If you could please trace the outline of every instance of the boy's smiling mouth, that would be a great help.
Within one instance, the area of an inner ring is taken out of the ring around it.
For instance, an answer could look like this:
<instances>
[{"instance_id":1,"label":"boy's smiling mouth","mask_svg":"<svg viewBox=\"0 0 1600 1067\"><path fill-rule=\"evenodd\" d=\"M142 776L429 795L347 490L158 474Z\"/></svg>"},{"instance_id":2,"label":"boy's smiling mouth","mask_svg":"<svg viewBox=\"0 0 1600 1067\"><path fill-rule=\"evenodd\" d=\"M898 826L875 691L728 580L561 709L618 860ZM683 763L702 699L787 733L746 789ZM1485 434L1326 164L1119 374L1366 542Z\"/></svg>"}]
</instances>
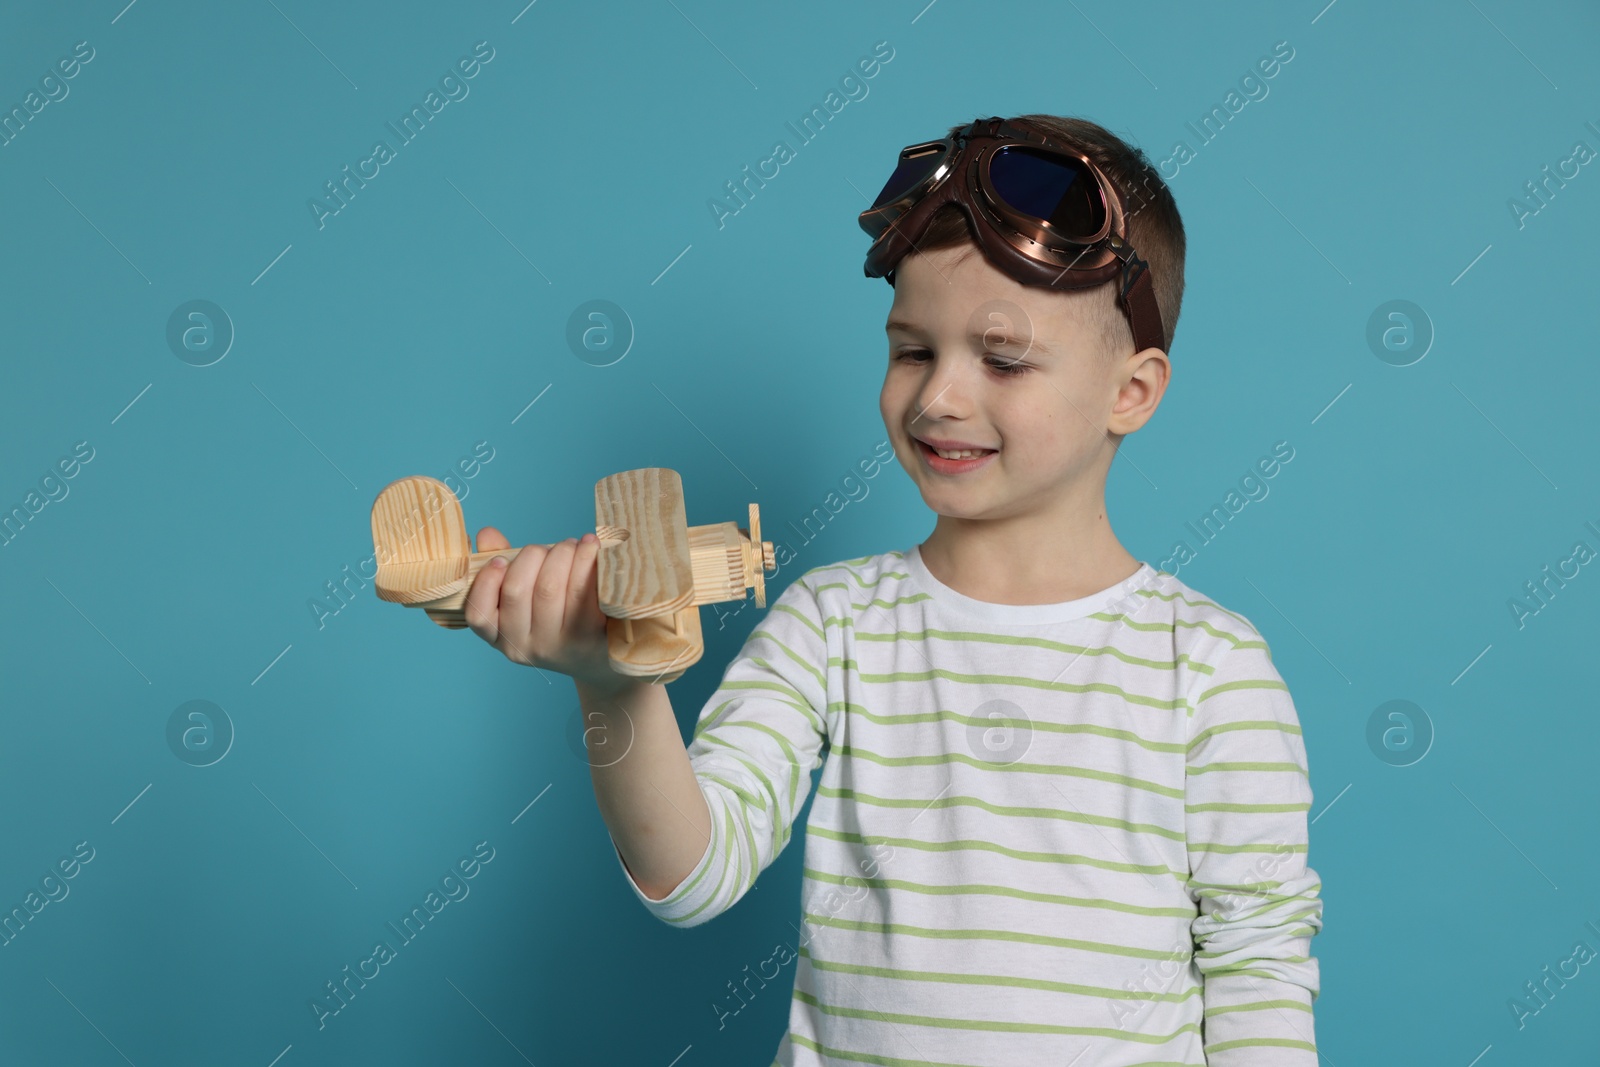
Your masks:
<instances>
[{"instance_id":1,"label":"boy's smiling mouth","mask_svg":"<svg viewBox=\"0 0 1600 1067\"><path fill-rule=\"evenodd\" d=\"M934 438L932 441L913 435L913 439L925 463L937 473L954 474L975 470L984 465L992 455L997 453L998 449L985 448L964 442Z\"/></svg>"}]
</instances>

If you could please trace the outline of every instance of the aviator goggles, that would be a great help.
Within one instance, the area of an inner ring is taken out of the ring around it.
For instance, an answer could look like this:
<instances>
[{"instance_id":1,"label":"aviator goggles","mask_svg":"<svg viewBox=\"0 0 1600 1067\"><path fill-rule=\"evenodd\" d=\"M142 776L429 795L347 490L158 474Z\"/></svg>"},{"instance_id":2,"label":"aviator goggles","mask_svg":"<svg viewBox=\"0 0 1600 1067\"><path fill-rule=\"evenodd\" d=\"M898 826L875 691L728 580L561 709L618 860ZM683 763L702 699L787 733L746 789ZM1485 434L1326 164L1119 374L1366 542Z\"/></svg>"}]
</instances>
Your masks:
<instances>
[{"instance_id":1,"label":"aviator goggles","mask_svg":"<svg viewBox=\"0 0 1600 1067\"><path fill-rule=\"evenodd\" d=\"M901 150L896 168L871 207L859 215L859 226L874 239L866 255L865 276L884 277L893 285L896 264L913 250L940 206L955 202L966 215L988 260L1020 283L1064 290L1090 288L1115 279L1118 283L1118 302L1129 321L1137 352L1166 345L1147 262L1127 243L1127 208L1119 190L1087 156L1031 130L993 117L979 120L942 139L910 145Z\"/></svg>"}]
</instances>

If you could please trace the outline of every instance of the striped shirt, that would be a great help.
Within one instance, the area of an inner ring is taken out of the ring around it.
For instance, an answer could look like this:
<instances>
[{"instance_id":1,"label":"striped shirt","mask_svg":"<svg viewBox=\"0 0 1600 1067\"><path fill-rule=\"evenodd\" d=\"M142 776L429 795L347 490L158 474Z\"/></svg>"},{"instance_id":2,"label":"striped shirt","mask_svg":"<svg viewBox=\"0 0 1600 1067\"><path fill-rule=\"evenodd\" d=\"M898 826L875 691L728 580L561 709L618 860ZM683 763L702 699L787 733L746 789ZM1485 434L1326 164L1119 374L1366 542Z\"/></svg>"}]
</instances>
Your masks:
<instances>
[{"instance_id":1,"label":"striped shirt","mask_svg":"<svg viewBox=\"0 0 1600 1067\"><path fill-rule=\"evenodd\" d=\"M1322 926L1321 882L1307 863L1308 766L1295 707L1256 627L1147 563L1117 586L1061 604L1005 605L972 599L937 581L914 548L812 568L791 583L750 636L700 715L688 753L712 817L713 834L698 864L665 899L650 900L617 861L642 904L669 925L698 926L733 906L786 845L817 766L823 767L804 836L802 914L790 958L797 958L789 1020L774 1065L865 1064L917 1067L1177 1067L1316 1067L1312 1006L1320 981L1309 940Z\"/></svg>"}]
</instances>

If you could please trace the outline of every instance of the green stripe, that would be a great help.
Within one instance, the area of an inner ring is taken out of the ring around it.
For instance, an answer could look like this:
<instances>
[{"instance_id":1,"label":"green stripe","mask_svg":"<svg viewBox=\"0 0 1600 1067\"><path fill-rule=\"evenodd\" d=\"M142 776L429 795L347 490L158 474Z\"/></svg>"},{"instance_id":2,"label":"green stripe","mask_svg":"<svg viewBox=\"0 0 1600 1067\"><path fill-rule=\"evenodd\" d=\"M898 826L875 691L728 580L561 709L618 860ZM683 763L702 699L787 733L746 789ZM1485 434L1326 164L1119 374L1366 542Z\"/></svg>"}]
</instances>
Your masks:
<instances>
[{"instance_id":1,"label":"green stripe","mask_svg":"<svg viewBox=\"0 0 1600 1067\"><path fill-rule=\"evenodd\" d=\"M1019 850L989 842L971 839L934 842L878 835L866 836L808 823L806 834L843 842L862 844L884 844L932 852L946 852L968 849L993 852L1019 860L1089 866L1118 872L1174 876L1181 884L1187 885L1187 872L1175 870L1163 865L1144 865L1106 860L1073 854ZM1282 883L1272 882L1269 886L1276 887Z\"/></svg>"},{"instance_id":2,"label":"green stripe","mask_svg":"<svg viewBox=\"0 0 1600 1067\"><path fill-rule=\"evenodd\" d=\"M809 710L815 715L815 710L808 707L804 697L787 682L769 679L749 679L745 680L731 680L723 682L715 696L724 691L747 690L769 691L779 694L787 704L802 712ZM697 731L716 725L737 698L729 696L708 715L703 715L697 726Z\"/></svg>"},{"instance_id":3,"label":"green stripe","mask_svg":"<svg viewBox=\"0 0 1600 1067\"><path fill-rule=\"evenodd\" d=\"M1303 1041L1284 1038L1248 1038L1208 1045L1205 1050L1208 1056L1214 1053L1240 1047L1260 1047L1265 1046L1301 1049L1315 1053L1317 1049L1315 1044Z\"/></svg>"},{"instance_id":4,"label":"green stripe","mask_svg":"<svg viewBox=\"0 0 1600 1067\"><path fill-rule=\"evenodd\" d=\"M767 805L760 797L748 792L737 783L731 782L718 775L708 771L697 771L697 776L703 780L717 783L735 793L744 804L746 808L754 808L763 812L767 810Z\"/></svg>"},{"instance_id":5,"label":"green stripe","mask_svg":"<svg viewBox=\"0 0 1600 1067\"><path fill-rule=\"evenodd\" d=\"M1117 696L1128 702L1164 710L1193 710L1185 698L1167 699L1131 693L1118 686L1107 683L1066 683L1016 675L970 674L934 668L924 671L906 671L883 674L860 672L857 665L858 676L862 682L884 683L899 682L923 682L938 678L961 683L990 686L1009 685L1069 693L1102 692ZM828 664L845 666L838 657L831 657Z\"/></svg>"},{"instance_id":6,"label":"green stripe","mask_svg":"<svg viewBox=\"0 0 1600 1067\"><path fill-rule=\"evenodd\" d=\"M734 792L744 803L737 826L738 830L743 830L751 858L749 883L753 884L755 876L761 868L758 850L755 843L748 812L751 807L768 813L769 807L764 798L749 793L737 785L709 772L701 771L696 774L705 779L720 784ZM756 775L771 792L772 787L765 777L750 761L736 755L737 759ZM735 832L731 822L732 815L731 810L725 810L725 818L730 820L730 832ZM773 818L774 827L783 820Z\"/></svg>"},{"instance_id":7,"label":"green stripe","mask_svg":"<svg viewBox=\"0 0 1600 1067\"><path fill-rule=\"evenodd\" d=\"M880 923L813 914L803 909L803 917L815 925L886 935L910 936L938 940L1017 942L1048 947L1067 948L1090 952L1143 959L1171 960L1172 953L1165 950L1140 948L1079 939L1057 937L1027 932L978 928L941 929L898 923Z\"/></svg>"},{"instance_id":8,"label":"green stripe","mask_svg":"<svg viewBox=\"0 0 1600 1067\"><path fill-rule=\"evenodd\" d=\"M948 752L930 755L897 757L885 756L851 745L844 745L835 749L839 755L859 758L885 766L947 766L952 763L960 763L982 770L1000 773L1031 773L1052 774L1104 781L1177 799L1183 799L1184 789L1091 768L1082 768L1056 764L1031 763L993 764L959 752Z\"/></svg>"},{"instance_id":9,"label":"green stripe","mask_svg":"<svg viewBox=\"0 0 1600 1067\"><path fill-rule=\"evenodd\" d=\"M1185 908L1139 906L1098 898L1088 898L1036 892L992 884L969 884L931 885L903 880L839 875L803 867L803 875L815 881L842 885L849 881L855 881L880 890L896 889L928 895L993 895L1040 902L1117 911L1132 914L1193 919L1199 914L1193 906Z\"/></svg>"},{"instance_id":10,"label":"green stripe","mask_svg":"<svg viewBox=\"0 0 1600 1067\"><path fill-rule=\"evenodd\" d=\"M1248 1003L1206 1008L1203 1013L1206 1018L1215 1015L1240 1011L1248 1011L1284 1008L1303 1011L1309 1013L1313 1010L1310 1006L1294 1000L1267 1000Z\"/></svg>"},{"instance_id":11,"label":"green stripe","mask_svg":"<svg viewBox=\"0 0 1600 1067\"><path fill-rule=\"evenodd\" d=\"M769 680L725 680L712 697L728 692L746 690L770 691L782 695L783 703L802 713L816 732L823 735L827 733L826 724L817 712L798 691L786 683ZM702 717L694 733L696 737L706 729L717 725L736 697L729 697L708 716ZM757 663L770 668L766 661L755 659Z\"/></svg>"},{"instance_id":12,"label":"green stripe","mask_svg":"<svg viewBox=\"0 0 1600 1067\"><path fill-rule=\"evenodd\" d=\"M1219 762L1210 764L1189 767L1187 772L1190 776L1206 773L1222 771L1263 772L1285 772L1289 771L1306 774L1305 769L1296 763L1288 762Z\"/></svg>"},{"instance_id":13,"label":"green stripe","mask_svg":"<svg viewBox=\"0 0 1600 1067\"><path fill-rule=\"evenodd\" d=\"M724 691L769 691L777 694L781 702L805 714L816 716L816 710L810 707L805 697L788 682L776 678L734 679L725 681L714 696ZM714 712L702 718L700 727L717 725L738 697L730 696L717 706Z\"/></svg>"},{"instance_id":14,"label":"green stripe","mask_svg":"<svg viewBox=\"0 0 1600 1067\"><path fill-rule=\"evenodd\" d=\"M827 1058L870 1064L880 1067L972 1067L972 1065L938 1061L899 1058L833 1048L791 1031L787 1036L792 1044L814 1051ZM1144 1061L1130 1067L1192 1067L1192 1065L1177 1061Z\"/></svg>"},{"instance_id":15,"label":"green stripe","mask_svg":"<svg viewBox=\"0 0 1600 1067\"><path fill-rule=\"evenodd\" d=\"M753 836L752 821L743 811L745 816L739 820L739 828L743 830L747 847L748 864L744 872L749 876L740 884L739 893L746 892L754 883L762 868L760 853ZM773 819L775 825L782 820Z\"/></svg>"},{"instance_id":16,"label":"green stripe","mask_svg":"<svg viewBox=\"0 0 1600 1067\"><path fill-rule=\"evenodd\" d=\"M877 583L869 583L858 574L853 567L845 566L846 563L861 564L869 561L874 557L869 556L847 561L842 561L838 568L845 571L846 575L854 581L859 589L872 589ZM908 579L911 575L905 571L883 570L878 573L878 581L888 578ZM849 588L846 584L842 582L829 583L840 588ZM819 584L818 589L828 587Z\"/></svg>"},{"instance_id":17,"label":"green stripe","mask_svg":"<svg viewBox=\"0 0 1600 1067\"><path fill-rule=\"evenodd\" d=\"M1188 751L1185 743L1149 740L1131 731L1088 723L1068 723L1032 719L1026 716L1016 717L1000 716L988 717L970 716L947 710L919 713L906 713L887 715L870 712L863 705L848 701L834 701L827 705L826 712L842 711L881 725L908 725L944 721L987 727L1028 727L1037 731L1068 734L1090 734L1133 743L1150 751L1176 753Z\"/></svg>"},{"instance_id":18,"label":"green stripe","mask_svg":"<svg viewBox=\"0 0 1600 1067\"><path fill-rule=\"evenodd\" d=\"M1164 1044L1186 1033L1200 1033L1200 1023L1190 1023L1167 1035L1142 1034L1109 1027L1088 1027L1041 1023L947 1018L900 1013L883 1012L864 1008L849 1008L825 1004L813 995L796 988L793 995L795 999L817 1008L826 1014L893 1023L902 1023L936 1028L1015 1033L1034 1033L1100 1037L1151 1044Z\"/></svg>"},{"instance_id":19,"label":"green stripe","mask_svg":"<svg viewBox=\"0 0 1600 1067\"><path fill-rule=\"evenodd\" d=\"M999 975L907 970L820 960L811 954L808 946L801 946L799 954L807 957L814 969L902 980L928 981L970 985L991 985L1027 988L1092 997L1098 999L1120 999L1180 1003L1203 994L1202 986L1195 984L1183 992L1153 994L1135 990L1109 988L1048 980Z\"/></svg>"},{"instance_id":20,"label":"green stripe","mask_svg":"<svg viewBox=\"0 0 1600 1067\"><path fill-rule=\"evenodd\" d=\"M1277 730L1292 735L1302 735L1302 730L1299 725L1273 720L1242 720L1210 727L1194 735L1187 746L1190 751L1196 746L1213 736L1221 733L1244 730L1253 731ZM1205 700L1204 694L1199 700Z\"/></svg>"},{"instance_id":21,"label":"green stripe","mask_svg":"<svg viewBox=\"0 0 1600 1067\"><path fill-rule=\"evenodd\" d=\"M815 634L819 641L825 642L825 635L823 630L810 618L789 604L773 603L772 611L780 611L793 616L800 621Z\"/></svg>"},{"instance_id":22,"label":"green stripe","mask_svg":"<svg viewBox=\"0 0 1600 1067\"><path fill-rule=\"evenodd\" d=\"M1285 896L1279 895L1276 899L1270 900L1259 907L1240 914L1239 920L1246 920L1254 918L1277 908L1286 901L1292 900L1298 903L1310 900L1310 905L1302 910L1282 917L1278 922L1283 923L1312 916L1320 916L1323 903L1315 898L1307 898L1303 895Z\"/></svg>"},{"instance_id":23,"label":"green stripe","mask_svg":"<svg viewBox=\"0 0 1600 1067\"><path fill-rule=\"evenodd\" d=\"M820 1055L828 1058L875 1065L879 1067L973 1067L973 1065L952 1063L948 1061L915 1060L837 1049L822 1044L804 1036L791 1031L787 1036L792 1044L815 1051Z\"/></svg>"},{"instance_id":24,"label":"green stripe","mask_svg":"<svg viewBox=\"0 0 1600 1067\"><path fill-rule=\"evenodd\" d=\"M750 832L750 819L739 819L734 822L733 815L726 807L723 811L723 821L727 822L731 829L744 830L744 838L750 846L750 866L760 868L760 854L755 847L755 839ZM726 866L723 870L723 877L717 877L717 889L721 889L727 873L736 867L733 861L733 849L729 848L726 852ZM744 790L711 774L706 774L706 778L723 785L744 797ZM728 845L733 845L733 833L728 834ZM693 911L697 913L711 901L708 901ZM766 807L765 803L760 803L760 810L765 811ZM750 886L742 886L741 893L746 889ZM715 900L715 890L712 894Z\"/></svg>"},{"instance_id":25,"label":"green stripe","mask_svg":"<svg viewBox=\"0 0 1600 1067\"><path fill-rule=\"evenodd\" d=\"M1253 624L1245 617L1229 610L1214 601L1202 599L1197 601L1188 599L1178 592L1164 593L1150 589L1138 589L1134 591L1138 595L1164 600L1169 602L1176 599L1187 605L1195 607L1210 607L1238 621L1251 630L1255 630Z\"/></svg>"},{"instance_id":26,"label":"green stripe","mask_svg":"<svg viewBox=\"0 0 1600 1067\"><path fill-rule=\"evenodd\" d=\"M855 613L860 614L875 606L890 609L905 605L923 602L930 602L934 599L927 593L917 593L909 596L897 597L891 601L874 598L864 603L858 604L846 598L846 603ZM835 587L849 590L843 582L822 584L816 587L818 591L826 588Z\"/></svg>"},{"instance_id":27,"label":"green stripe","mask_svg":"<svg viewBox=\"0 0 1600 1067\"><path fill-rule=\"evenodd\" d=\"M1176 619L1169 623L1165 622L1142 623L1134 621L1132 617L1125 613L1115 613L1097 612L1087 617L1119 623L1140 631L1173 633L1175 627L1183 627L1200 629L1232 644L1235 649L1256 648L1267 649L1266 642L1258 640L1243 640L1233 634L1221 630L1202 620L1195 621Z\"/></svg>"},{"instance_id":28,"label":"green stripe","mask_svg":"<svg viewBox=\"0 0 1600 1067\"><path fill-rule=\"evenodd\" d=\"M683 923L697 915L716 900L726 880L731 864L717 862L718 848L713 840L712 853L706 864L692 882L658 903L660 905L676 903L689 895L694 885L707 872L715 868L720 868L717 883L705 901L685 915L665 918L671 923ZM725 831L729 835L724 841L730 840L735 831L732 823L731 812L724 810ZM716 835L715 821L713 816L712 834ZM726 857L727 851L725 844L721 852Z\"/></svg>"},{"instance_id":29,"label":"green stripe","mask_svg":"<svg viewBox=\"0 0 1600 1067\"><path fill-rule=\"evenodd\" d=\"M1236 895L1247 895L1255 897L1265 897L1264 890L1278 888L1283 885L1283 881L1273 880L1219 884L1204 883L1192 880L1187 883L1187 887L1202 897L1213 898ZM1283 899L1294 899L1294 896L1284 896Z\"/></svg>"},{"instance_id":30,"label":"green stripe","mask_svg":"<svg viewBox=\"0 0 1600 1067\"><path fill-rule=\"evenodd\" d=\"M809 672L813 676L824 693L827 689L827 680L824 674L813 664L790 648L769 631L764 629L756 629L749 635L752 639L758 636L774 644L786 655L798 665ZM756 663L764 667L771 667L766 661L752 657Z\"/></svg>"},{"instance_id":31,"label":"green stripe","mask_svg":"<svg viewBox=\"0 0 1600 1067\"><path fill-rule=\"evenodd\" d=\"M856 639L884 642L938 638L956 642L987 643L1018 647L1031 647L1081 655L1110 655L1132 665L1171 671L1181 663L1189 664L1195 672L1209 674L1216 669L1207 663L1192 660L1187 653L1182 653L1172 660L1157 660L1133 655L1110 645L1092 647L1065 643L1044 638L987 632L946 630L926 628L917 631L901 630L882 632L856 630Z\"/></svg>"},{"instance_id":32,"label":"green stripe","mask_svg":"<svg viewBox=\"0 0 1600 1067\"><path fill-rule=\"evenodd\" d=\"M1248 853L1275 853L1286 847L1292 853L1303 853L1307 851L1307 845L1303 843L1294 845L1263 843L1228 844L1190 841L1187 847L1190 852L1208 852L1229 854Z\"/></svg>"},{"instance_id":33,"label":"green stripe","mask_svg":"<svg viewBox=\"0 0 1600 1067\"><path fill-rule=\"evenodd\" d=\"M1268 900L1264 894L1259 897L1266 902L1247 911L1241 910L1234 921L1237 926L1248 925L1249 921L1270 913L1275 913L1274 924L1281 927L1292 921L1305 920L1320 929L1322 924L1323 902L1319 899L1317 888L1306 893L1287 896L1277 894ZM1297 905L1300 909L1284 913L1284 905ZM1247 900L1252 898L1247 894L1239 894ZM1242 901L1236 906L1242 909L1244 905ZM1285 936L1296 936L1291 932ZM1312 935L1318 930L1311 930Z\"/></svg>"},{"instance_id":34,"label":"green stripe","mask_svg":"<svg viewBox=\"0 0 1600 1067\"><path fill-rule=\"evenodd\" d=\"M1224 692L1248 689L1271 689L1287 691L1287 685L1280 679L1246 679L1218 684L1203 692L1195 702L1196 706L1213 696Z\"/></svg>"},{"instance_id":35,"label":"green stripe","mask_svg":"<svg viewBox=\"0 0 1600 1067\"><path fill-rule=\"evenodd\" d=\"M752 720L734 720L727 723L728 727L739 726L760 731L772 737L781 748L791 767L800 769L800 760L788 737L765 723ZM790 810L794 811L798 798L798 787L802 774L789 774ZM724 745L744 756L744 751L731 743L714 735L707 735L708 742ZM778 793L756 764L746 762L776 797ZM818 758L802 771L807 774L816 769L822 762L819 749Z\"/></svg>"},{"instance_id":36,"label":"green stripe","mask_svg":"<svg viewBox=\"0 0 1600 1067\"><path fill-rule=\"evenodd\" d=\"M708 734L705 742L726 747L729 751L730 758L734 759L752 773L773 798L777 798L776 788L766 775L764 769L747 756L743 750L724 739ZM696 769L696 773L710 780L717 781L735 791L745 803L746 808L752 807L764 813L769 809L764 798L749 794L737 785L725 781L710 772Z\"/></svg>"},{"instance_id":37,"label":"green stripe","mask_svg":"<svg viewBox=\"0 0 1600 1067\"><path fill-rule=\"evenodd\" d=\"M1132 833L1150 833L1175 841L1185 840L1185 832L1147 823L1135 823L1109 816L1091 815L1074 811L1062 811L1058 809L993 804L980 798L961 795L937 798L933 801L926 801L921 798L885 798L851 789L818 785L818 795L835 799L857 801L887 808L918 808L970 806L1000 815L1046 818L1112 827Z\"/></svg>"}]
</instances>

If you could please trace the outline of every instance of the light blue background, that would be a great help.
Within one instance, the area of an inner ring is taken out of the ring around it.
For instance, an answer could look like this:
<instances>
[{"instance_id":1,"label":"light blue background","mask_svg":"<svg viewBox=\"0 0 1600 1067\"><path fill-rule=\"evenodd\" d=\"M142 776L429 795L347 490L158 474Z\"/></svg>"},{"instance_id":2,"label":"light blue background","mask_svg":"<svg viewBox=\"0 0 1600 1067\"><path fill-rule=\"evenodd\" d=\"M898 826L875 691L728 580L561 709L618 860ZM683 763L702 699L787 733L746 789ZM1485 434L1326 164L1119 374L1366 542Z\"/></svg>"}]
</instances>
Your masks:
<instances>
[{"instance_id":1,"label":"light blue background","mask_svg":"<svg viewBox=\"0 0 1600 1067\"><path fill-rule=\"evenodd\" d=\"M1591 563L1519 630L1506 602L1581 540L1600 550L1594 329L1600 170L1589 164L1520 229L1506 203L1581 140L1600 150L1593 5L1506 3L973 4L960 0L762 6L702 0L477 5L109 2L0 10L0 103L9 110L81 39L96 56L0 155L5 255L0 505L9 510L81 439L96 455L0 554L6 633L0 645L0 911L17 906L58 858L86 839L96 856L0 955L0 1060L81 1064L614 1063L767 1065L785 1025L792 968L719 1031L712 1003L794 931L803 833L731 913L687 934L648 917L623 882L576 751L574 691L362 591L320 628L308 602L370 553L369 508L383 484L409 474L443 475L480 440L495 449L464 501L468 523L543 542L591 529L595 480L638 465L682 471L691 524L743 519L750 500L799 553L768 595L810 566L920 542L933 522L903 471L891 465L810 544L782 528L821 503L885 436L877 408L890 287L863 277L857 216L903 146L980 115L1048 111L1096 119L1160 158L1281 39L1295 57L1171 183L1189 231L1188 283L1169 392L1155 422L1125 443L1107 489L1115 530L1138 557L1155 562L1280 439L1296 457L1179 577L1260 625L1298 704L1317 798L1309 859L1325 880L1317 1038L1329 1065L1568 1063L1595 1047L1600 965L1589 965L1520 1030L1507 1003L1600 926L1594 670L1600 579ZM308 1003L480 840L496 849L470 889L319 1032ZM306 204L481 40L495 50L470 87L320 230ZM222 705L238 732L226 759L202 769L179 762L164 738L173 709L196 698ZM193 298L220 304L238 333L225 359L197 369L167 348L167 318ZM708 608L706 656L670 690L685 733L759 614L750 607L720 629ZM567 348L567 317L592 298L623 307L637 333L626 359L595 368ZM1394 768L1367 747L1367 718L1391 698L1417 702L1437 733L1421 762ZM1437 334L1420 363L1391 367L1366 345L1368 316L1394 298L1420 304ZM810 145L785 130L881 40L895 55ZM798 155L720 230L706 202L782 138Z\"/></svg>"}]
</instances>

